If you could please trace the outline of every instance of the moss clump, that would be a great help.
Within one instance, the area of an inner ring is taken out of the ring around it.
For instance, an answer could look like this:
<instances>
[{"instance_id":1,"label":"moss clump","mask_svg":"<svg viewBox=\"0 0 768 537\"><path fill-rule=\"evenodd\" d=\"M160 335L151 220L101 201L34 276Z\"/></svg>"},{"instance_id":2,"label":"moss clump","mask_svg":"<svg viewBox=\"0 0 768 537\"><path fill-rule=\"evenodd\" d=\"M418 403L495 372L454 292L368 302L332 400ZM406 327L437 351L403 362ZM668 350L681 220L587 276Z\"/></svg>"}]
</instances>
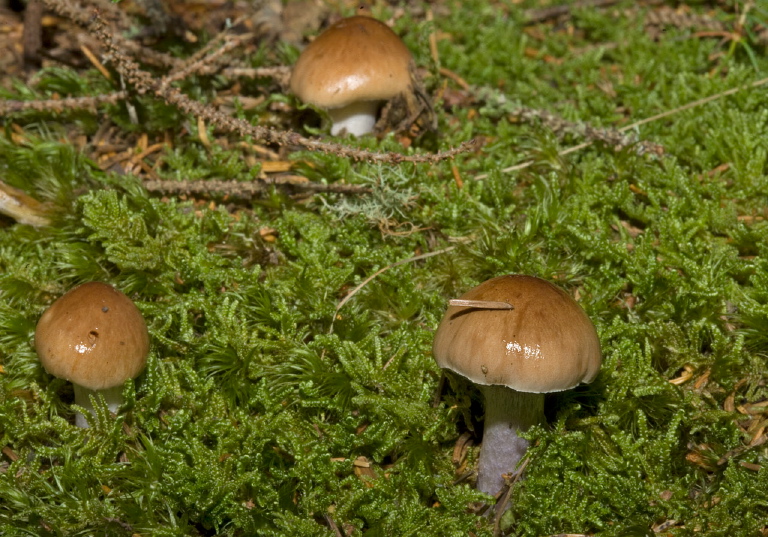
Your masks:
<instances>
[{"instance_id":1,"label":"moss clump","mask_svg":"<svg viewBox=\"0 0 768 537\"><path fill-rule=\"evenodd\" d=\"M163 196L143 188L141 166L126 174L88 144L106 124L133 157L146 149L140 137L173 140L173 148L156 149L153 172L162 179L254 179L263 169L253 163L254 142L212 136L206 146L193 121L148 95L135 103L149 124L131 125L123 105L103 105L98 114L21 112L1 120L0 179L51 205L52 225L38 230L3 219L0 226L0 531L8 535L493 535L494 522L467 509L488 499L470 486L483 424L478 394L451 377L444 383L430 355L432 335L448 299L495 275L524 272L551 280L576 295L598 328L604 352L604 369L593 385L547 399L548 423L528 432L532 446L524 480L514 486L514 504L498 530L519 537L558 534L755 536L767 532L768 490L765 443L768 306L768 170L764 140L768 138L765 91L744 91L639 127L636 135L664 146L663 156L599 144L564 156L561 149L580 140L513 117L517 102L595 127L621 126L761 78L765 57L722 49L719 43L677 28L655 40L645 32L630 2L613 9L576 9L563 25L525 26L519 4L439 3L405 8L396 21L409 45L429 42L413 29L436 30L440 66L468 82L466 88L449 81L439 106L441 148L478 136L486 142L482 150L433 165L372 165L325 154L295 153L292 173L323 184L352 183L370 187L370 194L293 196L280 188L247 203L219 197ZM34 326L45 307L75 284L90 280L108 281L133 298L150 325L152 348L147 373L125 388L126 404L117 417L101 405L87 432L74 427L71 387L43 373L33 349ZM29 84L3 84L3 98L25 99L110 92L96 72L49 68ZM226 78L182 81L184 91L204 101L233 90ZM290 100L269 98L241 117L291 124L280 113ZM403 151L398 137L356 142L361 146ZM476 443L452 459L454 446L464 432ZM342 306L337 306L356 286L384 268ZM426 50L414 51L422 66L433 61ZM441 255L394 264L435 250ZM523 161L532 163L520 172L504 170ZM420 7L434 9L431 25ZM757 51L759 40L743 41Z\"/></svg>"}]
</instances>

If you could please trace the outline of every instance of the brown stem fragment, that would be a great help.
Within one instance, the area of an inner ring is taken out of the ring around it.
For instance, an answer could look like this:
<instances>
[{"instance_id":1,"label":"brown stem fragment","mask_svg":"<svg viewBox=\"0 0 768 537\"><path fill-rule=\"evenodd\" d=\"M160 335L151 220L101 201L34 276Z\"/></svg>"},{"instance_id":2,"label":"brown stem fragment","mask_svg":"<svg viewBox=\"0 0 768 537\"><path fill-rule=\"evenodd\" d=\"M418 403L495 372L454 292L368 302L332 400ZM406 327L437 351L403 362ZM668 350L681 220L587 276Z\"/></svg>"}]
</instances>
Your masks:
<instances>
[{"instance_id":1,"label":"brown stem fragment","mask_svg":"<svg viewBox=\"0 0 768 537\"><path fill-rule=\"evenodd\" d=\"M40 50L42 49L42 18L44 6L42 0L29 0L24 13L22 38L24 67L29 70L39 68L41 64Z\"/></svg>"},{"instance_id":2,"label":"brown stem fragment","mask_svg":"<svg viewBox=\"0 0 768 537\"><path fill-rule=\"evenodd\" d=\"M156 180L146 181L142 184L147 190L152 191L176 194L185 194L224 195L239 198L252 198L253 196L266 193L272 188L280 188L307 193L369 194L370 188L358 185L340 184L326 184L307 182L280 183L279 180L269 179L256 182L225 181L219 180L180 181L164 180Z\"/></svg>"}]
</instances>

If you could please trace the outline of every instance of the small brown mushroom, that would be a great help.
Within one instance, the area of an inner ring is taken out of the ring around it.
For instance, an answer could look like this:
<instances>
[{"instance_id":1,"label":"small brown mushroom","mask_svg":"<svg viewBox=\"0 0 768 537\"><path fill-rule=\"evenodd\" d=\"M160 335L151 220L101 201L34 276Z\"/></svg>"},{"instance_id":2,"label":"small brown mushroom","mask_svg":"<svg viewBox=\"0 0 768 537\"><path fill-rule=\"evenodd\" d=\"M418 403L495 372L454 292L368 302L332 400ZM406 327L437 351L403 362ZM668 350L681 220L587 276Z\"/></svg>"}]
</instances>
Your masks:
<instances>
[{"instance_id":1,"label":"small brown mushroom","mask_svg":"<svg viewBox=\"0 0 768 537\"><path fill-rule=\"evenodd\" d=\"M358 136L372 132L376 121L376 114L381 103L412 90L411 74L412 58L410 51L395 33L384 23L368 16L360 15L339 20L320 35L302 52L293 69L290 83L291 91L304 102L327 110L332 120L331 134L336 135L346 132Z\"/></svg>"},{"instance_id":2,"label":"small brown mushroom","mask_svg":"<svg viewBox=\"0 0 768 537\"><path fill-rule=\"evenodd\" d=\"M601 364L600 346L595 327L584 311L572 297L556 286L540 278L521 275L508 275L491 279L472 289L460 297L464 306L449 306L437 330L433 345L433 354L439 366L451 370L479 385L485 400L485 425L478 468L477 489L495 496L504 486L503 474L512 472L526 451L529 443L517 433L544 421L544 393L566 390L595 379ZM492 308L482 308L483 301L491 302ZM510 304L511 308L502 308L500 303Z\"/></svg>"},{"instance_id":3,"label":"small brown mushroom","mask_svg":"<svg viewBox=\"0 0 768 537\"><path fill-rule=\"evenodd\" d=\"M89 282L76 287L59 298L43 313L36 327L35 347L43 367L49 374L73 382L76 404L94 413L90 395L104 397L110 411L115 412L123 401L122 392L125 381L137 377L145 368L149 349L149 336L146 324L139 310L127 296L109 285L98 282ZM81 427L88 427L87 419L77 412L76 424Z\"/></svg>"}]
</instances>

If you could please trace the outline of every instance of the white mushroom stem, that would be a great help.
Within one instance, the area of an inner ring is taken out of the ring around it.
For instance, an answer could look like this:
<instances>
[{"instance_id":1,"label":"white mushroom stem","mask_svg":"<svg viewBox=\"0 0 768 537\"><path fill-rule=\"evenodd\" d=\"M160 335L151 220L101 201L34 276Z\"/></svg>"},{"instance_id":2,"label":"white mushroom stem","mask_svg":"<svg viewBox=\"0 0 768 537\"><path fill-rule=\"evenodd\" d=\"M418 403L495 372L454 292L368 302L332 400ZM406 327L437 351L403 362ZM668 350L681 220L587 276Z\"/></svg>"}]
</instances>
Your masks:
<instances>
[{"instance_id":1,"label":"white mushroom stem","mask_svg":"<svg viewBox=\"0 0 768 537\"><path fill-rule=\"evenodd\" d=\"M376 121L376 117L379 101L360 101L341 108L329 109L328 112L332 121L331 135L337 136L344 131L355 136L361 136L373 132Z\"/></svg>"},{"instance_id":2,"label":"white mushroom stem","mask_svg":"<svg viewBox=\"0 0 768 537\"><path fill-rule=\"evenodd\" d=\"M528 393L520 392L504 386L479 386L485 398L485 423L478 470L477 489L491 495L497 494L504 486L503 475L513 472L528 448L528 441L518 436L518 432L526 432L530 426L544 422L544 394Z\"/></svg>"},{"instance_id":3,"label":"white mushroom stem","mask_svg":"<svg viewBox=\"0 0 768 537\"><path fill-rule=\"evenodd\" d=\"M123 385L119 385L114 387L101 390L91 390L82 386L73 383L75 398L75 404L86 409L91 415L95 415L95 409L91 400L91 396L97 399L99 395L103 396L110 412L115 413L124 401L123 394ZM89 428L89 425L84 415L77 411L75 419L75 422L78 427L85 428Z\"/></svg>"}]
</instances>

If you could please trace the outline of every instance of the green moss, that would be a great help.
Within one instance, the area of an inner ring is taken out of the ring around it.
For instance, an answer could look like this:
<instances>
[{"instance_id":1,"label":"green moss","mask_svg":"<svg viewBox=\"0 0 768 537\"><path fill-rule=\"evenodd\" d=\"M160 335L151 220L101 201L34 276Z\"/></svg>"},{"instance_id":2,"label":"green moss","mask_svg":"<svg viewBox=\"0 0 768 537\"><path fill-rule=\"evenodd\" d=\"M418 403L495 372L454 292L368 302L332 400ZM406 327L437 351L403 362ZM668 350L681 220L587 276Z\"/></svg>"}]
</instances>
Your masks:
<instances>
[{"instance_id":1,"label":"green moss","mask_svg":"<svg viewBox=\"0 0 768 537\"><path fill-rule=\"evenodd\" d=\"M756 87L639 127L637 136L664 145L665 155L646 155L598 144L566 156L559 151L583 140L559 137L541 125L515 122L509 117L518 105L542 108L572 121L618 127L758 79L766 58L739 50L727 55L718 41L671 29L654 42L624 9L580 9L561 26L543 25L527 32L520 10L538 6L533 1L507 5L470 2L434 6L434 23L409 5L397 23L421 63L435 72L425 31L438 31L439 63L471 83L467 104L440 108L441 148L478 136L486 142L480 151L431 166L375 165L345 160L330 154L294 153L295 172L317 182L365 184L373 191L353 197L328 193L297 201L277 191L247 204L162 197L145 190L137 177L106 173L68 140L72 132L91 134L108 118L125 139L166 129L175 137L155 170L162 179L254 179L260 170L248 166L235 143L200 145L195 122L148 95L137 100L142 125L131 125L123 105L57 115L29 111L4 118L0 149L0 179L52 205L53 225L38 230L3 219L0 225L0 424L0 533L11 535L335 535L333 524L346 535L493 535L493 520L470 513L471 503L488 500L457 475L451 461L454 444L464 431L474 435L466 469L474 468L483 427L478 393L453 377L445 383L431 357L431 338L448 300L491 276L507 273L539 274L577 295L599 330L604 366L594 384L547 398L547 422L527 433L532 443L525 479L515 486L513 507L500 524L506 535L596 534L610 536L665 534L760 536L768 519L767 458L760 433L765 416L768 329L767 120L765 91ZM34 327L44 308L69 288L88 279L106 281L130 294L148 321L153 345L146 373L125 387L126 403L116 418L101 405L87 432L73 427L72 386L43 372L33 348ZM47 68L32 83L3 85L3 98L27 99L98 94L112 90L99 74ZM200 100L212 100L228 81L192 76L180 86ZM241 117L279 121L274 95ZM264 66L272 56L294 58L296 50L280 44L275 51L259 50L247 63ZM355 141L359 147L403 151L396 137ZM442 248L441 255L392 267L393 263ZM351 290L382 268L382 272L336 309ZM524 160L533 164L519 173L502 170Z\"/></svg>"}]
</instances>

